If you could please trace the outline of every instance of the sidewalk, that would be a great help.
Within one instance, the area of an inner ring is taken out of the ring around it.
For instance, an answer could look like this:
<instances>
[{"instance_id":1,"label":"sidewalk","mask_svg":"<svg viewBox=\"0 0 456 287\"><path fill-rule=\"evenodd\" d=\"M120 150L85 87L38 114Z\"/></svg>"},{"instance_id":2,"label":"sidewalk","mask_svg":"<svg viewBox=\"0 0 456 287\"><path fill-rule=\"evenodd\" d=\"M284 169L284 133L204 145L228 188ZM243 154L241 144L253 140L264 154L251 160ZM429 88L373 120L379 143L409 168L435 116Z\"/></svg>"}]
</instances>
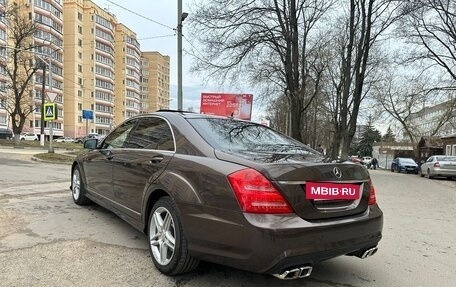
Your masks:
<instances>
[{"instance_id":1,"label":"sidewalk","mask_svg":"<svg viewBox=\"0 0 456 287\"><path fill-rule=\"evenodd\" d=\"M39 153L44 153L48 152L48 146L42 147L25 147L5 146L1 146L0 144L0 153L24 154L31 155ZM54 152L57 153L65 153L73 151L73 149L54 148Z\"/></svg>"}]
</instances>

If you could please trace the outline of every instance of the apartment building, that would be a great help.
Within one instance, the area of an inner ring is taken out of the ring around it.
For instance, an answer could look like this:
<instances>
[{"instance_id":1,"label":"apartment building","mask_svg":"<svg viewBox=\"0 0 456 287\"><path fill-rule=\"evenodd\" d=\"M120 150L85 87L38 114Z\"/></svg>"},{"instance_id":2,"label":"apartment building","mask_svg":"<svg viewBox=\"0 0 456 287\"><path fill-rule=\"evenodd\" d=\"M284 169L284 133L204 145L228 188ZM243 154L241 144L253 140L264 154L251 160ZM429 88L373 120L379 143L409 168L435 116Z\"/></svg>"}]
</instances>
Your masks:
<instances>
[{"instance_id":1,"label":"apartment building","mask_svg":"<svg viewBox=\"0 0 456 287\"><path fill-rule=\"evenodd\" d=\"M24 97L23 101L31 101L28 103L33 110L22 130L39 134L41 129L41 117L42 95L44 90L44 97L46 102L53 101L57 104L57 109L58 119L52 122L54 134L58 136L63 135L63 16L63 8L60 0L51 0L47 1L39 0L18 0L14 1L0 1L0 9L5 10L7 5L14 5L18 7L20 15L24 18L34 22L37 30L34 34L33 38L25 40L35 49L32 50L24 50L24 59L35 65L40 65L44 67L33 74L32 84L25 93L31 97ZM6 98L13 95L6 87L10 80L5 78L6 72L3 68L0 72L0 125L11 126L10 120L5 109L6 105L13 105L14 101ZM13 39L7 36L11 32L5 17L0 17L0 55L8 64L8 50L15 49ZM29 72L25 72L24 67L20 67L19 75L24 76ZM45 123L45 135L49 136L49 123Z\"/></svg>"},{"instance_id":2,"label":"apartment building","mask_svg":"<svg viewBox=\"0 0 456 287\"><path fill-rule=\"evenodd\" d=\"M158 52L142 52L142 59L141 98L141 113L146 113L153 112L160 109L169 109L170 95L169 93L170 89L169 82L170 60L169 56L162 55Z\"/></svg>"},{"instance_id":3,"label":"apartment building","mask_svg":"<svg viewBox=\"0 0 456 287\"><path fill-rule=\"evenodd\" d=\"M92 1L82 0L64 0L64 16L65 78L65 136L80 137L91 132L106 134L114 127L115 83L115 31L117 20L115 16L96 5ZM83 118L83 110L91 112L92 118Z\"/></svg>"},{"instance_id":4,"label":"apartment building","mask_svg":"<svg viewBox=\"0 0 456 287\"><path fill-rule=\"evenodd\" d=\"M423 108L417 112L410 115L409 120L414 130L422 136L430 136L442 120L442 118L449 118L450 120L445 123L437 132L434 136L444 136L456 133L456 104L455 99L451 99L432 106L428 106Z\"/></svg>"},{"instance_id":5,"label":"apartment building","mask_svg":"<svg viewBox=\"0 0 456 287\"><path fill-rule=\"evenodd\" d=\"M55 95L58 109L58 119L53 122L54 135L59 136L81 137L91 132L106 134L124 120L144 112L148 112L169 107L169 57L156 52L141 53L140 46L135 32L118 21L114 14L100 7L90 0L22 0L10 1L0 0L0 13L7 3L16 3L20 6L21 12L37 25L38 31L33 38L33 44L37 47L31 54L35 64L44 63L44 70L40 69L34 74L33 85L30 92L31 106L34 110L22 131L40 133L41 111L41 100L44 80L44 96ZM6 49L8 42L8 24L0 18L0 58L7 56ZM2 93L0 89L0 125L12 126L5 109L7 93ZM146 83L150 80L151 85L142 89L144 75L148 75ZM4 75L0 70L0 88L2 88ZM46 121L45 134L49 134L48 123ZM147 68L141 65L147 62ZM148 109L141 109L146 105Z\"/></svg>"},{"instance_id":6,"label":"apartment building","mask_svg":"<svg viewBox=\"0 0 456 287\"><path fill-rule=\"evenodd\" d=\"M6 111L7 100L5 87L6 85L6 78L4 69L1 69L0 72L0 127L9 126L9 117ZM7 51L5 47L7 44L7 27L6 22L4 17L0 17L0 61L4 61L7 55ZM6 6L6 0L0 0L0 13L4 13Z\"/></svg>"},{"instance_id":7,"label":"apartment building","mask_svg":"<svg viewBox=\"0 0 456 287\"><path fill-rule=\"evenodd\" d=\"M42 84L44 75L45 89L45 101L57 103L57 119L51 123L45 121L45 135L49 136L49 125L53 124L53 134L57 136L63 136L63 130L64 126L63 113L64 106L63 91L64 82L63 73L63 7L60 0L51 0L47 1L41 0L23 0L18 3L29 8L30 18L36 23L37 31L33 40L35 48L35 63L44 63L44 68L35 73L34 98L34 110L31 120L29 117L29 127L34 133L39 134L41 128Z\"/></svg>"},{"instance_id":8,"label":"apartment building","mask_svg":"<svg viewBox=\"0 0 456 287\"><path fill-rule=\"evenodd\" d=\"M124 120L139 114L140 112L140 94L141 56L140 45L136 38L136 34L128 28L122 24L116 24L115 43L115 65L116 71L115 78L115 83L116 87L115 92L115 114L116 124L118 124Z\"/></svg>"}]
</instances>

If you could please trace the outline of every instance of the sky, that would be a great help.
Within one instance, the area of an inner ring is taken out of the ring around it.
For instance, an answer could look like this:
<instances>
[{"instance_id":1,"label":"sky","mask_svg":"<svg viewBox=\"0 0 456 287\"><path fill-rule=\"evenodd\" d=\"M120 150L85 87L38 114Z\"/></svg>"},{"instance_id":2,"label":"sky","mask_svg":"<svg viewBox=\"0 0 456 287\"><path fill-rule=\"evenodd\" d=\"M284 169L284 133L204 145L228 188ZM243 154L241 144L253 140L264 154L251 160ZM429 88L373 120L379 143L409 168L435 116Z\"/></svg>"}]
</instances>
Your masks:
<instances>
[{"instance_id":1,"label":"sky","mask_svg":"<svg viewBox=\"0 0 456 287\"><path fill-rule=\"evenodd\" d=\"M98 5L116 16L118 22L122 23L135 32L142 51L157 51L162 54L170 56L170 109L177 109L177 36L174 29L177 25L178 14L177 7L178 0L92 0ZM185 22L193 16L189 13L188 17L183 23L183 109L186 110L192 108L195 112L199 112L200 102L200 93L205 92L248 93L253 93L254 97L252 116L252 121L261 121L266 115L261 104L254 100L256 96L254 90L236 90L230 87L220 87L213 83L212 86L208 85L196 76L190 73L190 68L193 58L184 51L191 48L188 38L185 37L186 31ZM190 4L195 0L182 0L183 4L182 12L190 12ZM375 122L375 126L383 133L387 126L379 126ZM360 125L366 122L360 119Z\"/></svg>"},{"instance_id":2,"label":"sky","mask_svg":"<svg viewBox=\"0 0 456 287\"><path fill-rule=\"evenodd\" d=\"M171 99L170 104L170 109L177 109L177 36L174 29L177 25L177 0L92 0L99 6L107 10L116 16L118 22L122 23L135 32L142 51L157 51L164 55L170 56L170 95ZM194 111L199 112L201 92L253 93L249 91L229 90L231 88L210 86L206 84L196 76L190 73L190 69L192 58L190 55L186 54L185 50L191 48L190 44L185 36L186 32L184 19L183 26L183 108L185 110L191 107ZM182 0L182 12L190 12L189 5L194 0ZM259 107L254 105L254 113ZM190 13L187 19L190 19L192 15ZM259 112L257 112L255 117L259 117Z\"/></svg>"}]
</instances>

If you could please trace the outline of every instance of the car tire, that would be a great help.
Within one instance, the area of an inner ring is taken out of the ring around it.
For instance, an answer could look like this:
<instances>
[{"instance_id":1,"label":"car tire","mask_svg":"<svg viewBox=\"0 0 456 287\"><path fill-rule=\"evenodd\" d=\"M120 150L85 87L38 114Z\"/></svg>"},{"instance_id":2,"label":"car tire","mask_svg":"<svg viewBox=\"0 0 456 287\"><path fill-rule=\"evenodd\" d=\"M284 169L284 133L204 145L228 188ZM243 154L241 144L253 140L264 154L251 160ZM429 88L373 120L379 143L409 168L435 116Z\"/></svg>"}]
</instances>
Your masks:
<instances>
[{"instance_id":1,"label":"car tire","mask_svg":"<svg viewBox=\"0 0 456 287\"><path fill-rule=\"evenodd\" d=\"M426 176L428 179L432 179L433 177L432 175L431 177L430 171L428 168L426 175Z\"/></svg>"},{"instance_id":2,"label":"car tire","mask_svg":"<svg viewBox=\"0 0 456 287\"><path fill-rule=\"evenodd\" d=\"M199 261L188 254L188 245L186 237L183 231L175 202L170 197L166 196L159 199L154 205L149 215L148 230L149 250L154 264L159 271L167 275L175 275L189 272L195 269L198 265Z\"/></svg>"},{"instance_id":3,"label":"car tire","mask_svg":"<svg viewBox=\"0 0 456 287\"><path fill-rule=\"evenodd\" d=\"M395 173L394 172L394 169L392 168L391 167L391 172Z\"/></svg>"},{"instance_id":4,"label":"car tire","mask_svg":"<svg viewBox=\"0 0 456 287\"><path fill-rule=\"evenodd\" d=\"M72 176L72 186L71 184L72 195L73 201L78 205L87 205L91 203L91 200L85 196L86 191L79 167L77 166L73 169Z\"/></svg>"},{"instance_id":5,"label":"car tire","mask_svg":"<svg viewBox=\"0 0 456 287\"><path fill-rule=\"evenodd\" d=\"M420 177L424 177L425 175L424 176L423 172L421 168L419 172L420 176Z\"/></svg>"}]
</instances>

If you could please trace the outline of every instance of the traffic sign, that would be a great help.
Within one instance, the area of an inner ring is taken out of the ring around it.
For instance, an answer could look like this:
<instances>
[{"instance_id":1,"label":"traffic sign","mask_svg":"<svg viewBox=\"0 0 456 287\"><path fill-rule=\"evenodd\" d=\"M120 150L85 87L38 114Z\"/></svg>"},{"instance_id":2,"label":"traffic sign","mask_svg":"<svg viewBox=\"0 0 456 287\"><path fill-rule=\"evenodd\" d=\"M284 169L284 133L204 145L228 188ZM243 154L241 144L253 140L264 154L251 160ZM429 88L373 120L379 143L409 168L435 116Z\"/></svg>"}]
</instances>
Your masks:
<instances>
[{"instance_id":1,"label":"traffic sign","mask_svg":"<svg viewBox=\"0 0 456 287\"><path fill-rule=\"evenodd\" d=\"M46 94L48 97L50 101L50 102L54 102L58 94L59 93L47 91Z\"/></svg>"},{"instance_id":2,"label":"traffic sign","mask_svg":"<svg viewBox=\"0 0 456 287\"><path fill-rule=\"evenodd\" d=\"M45 121L49 121L57 119L57 113L56 104L54 103L45 103L43 107L44 109L44 119Z\"/></svg>"},{"instance_id":3,"label":"traffic sign","mask_svg":"<svg viewBox=\"0 0 456 287\"><path fill-rule=\"evenodd\" d=\"M84 119L93 120L93 111L91 110L83 110L82 113L82 118Z\"/></svg>"}]
</instances>

